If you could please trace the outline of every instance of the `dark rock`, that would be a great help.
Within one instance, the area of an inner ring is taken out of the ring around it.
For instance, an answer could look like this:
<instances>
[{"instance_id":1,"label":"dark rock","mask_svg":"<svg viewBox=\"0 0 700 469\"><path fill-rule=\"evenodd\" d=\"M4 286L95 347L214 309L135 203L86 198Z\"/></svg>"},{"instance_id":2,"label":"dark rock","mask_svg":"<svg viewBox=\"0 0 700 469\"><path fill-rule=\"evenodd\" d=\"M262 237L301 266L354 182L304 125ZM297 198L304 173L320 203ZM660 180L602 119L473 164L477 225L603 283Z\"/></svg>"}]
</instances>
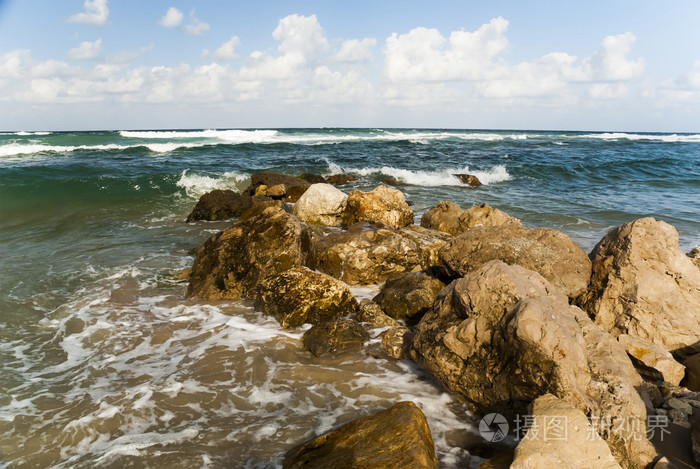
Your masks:
<instances>
[{"instance_id":1,"label":"dark rock","mask_svg":"<svg viewBox=\"0 0 700 469\"><path fill-rule=\"evenodd\" d=\"M353 468L374 469L394 468L401 469L431 469L437 467L433 441L425 416L412 402L400 402L390 408L370 416L354 420L336 429L293 448L286 453L283 464L283 469L349 469Z\"/></svg>"},{"instance_id":2,"label":"dark rock","mask_svg":"<svg viewBox=\"0 0 700 469\"><path fill-rule=\"evenodd\" d=\"M310 186L293 186L287 188L283 201L293 203L297 202Z\"/></svg>"},{"instance_id":3,"label":"dark rock","mask_svg":"<svg viewBox=\"0 0 700 469\"><path fill-rule=\"evenodd\" d=\"M337 175L332 175L325 178L325 181L330 184L337 185L342 185L359 180L356 176L348 174L335 174Z\"/></svg>"},{"instance_id":4,"label":"dark rock","mask_svg":"<svg viewBox=\"0 0 700 469\"><path fill-rule=\"evenodd\" d=\"M360 324L354 321L346 319L334 319L317 324L304 333L303 340L305 348L315 356L332 355L353 351L360 350L364 344L369 340L369 334Z\"/></svg>"},{"instance_id":5,"label":"dark rock","mask_svg":"<svg viewBox=\"0 0 700 469\"><path fill-rule=\"evenodd\" d=\"M401 272L390 276L377 295L373 299L387 315L395 319L408 320L418 318L430 308L438 294L446 286L440 280L423 272Z\"/></svg>"},{"instance_id":6,"label":"dark rock","mask_svg":"<svg viewBox=\"0 0 700 469\"><path fill-rule=\"evenodd\" d=\"M404 183L392 177L386 177L381 180L382 184L384 184L396 187L405 185Z\"/></svg>"},{"instance_id":7,"label":"dark rock","mask_svg":"<svg viewBox=\"0 0 700 469\"><path fill-rule=\"evenodd\" d=\"M260 309L267 314L275 317L284 328L300 326L305 323L316 324L357 312L359 305L346 284L324 274L313 271L305 267L294 267L281 273L268 276L261 281L257 287L256 307Z\"/></svg>"},{"instance_id":8,"label":"dark rock","mask_svg":"<svg viewBox=\"0 0 700 469\"><path fill-rule=\"evenodd\" d=\"M303 173L298 176L297 177L306 181L310 184L325 183L327 182L325 178L319 175L311 173Z\"/></svg>"},{"instance_id":9,"label":"dark rock","mask_svg":"<svg viewBox=\"0 0 700 469\"><path fill-rule=\"evenodd\" d=\"M382 339L382 349L391 357L397 359L410 359L410 345L414 335L408 327L393 327L383 332L380 336Z\"/></svg>"},{"instance_id":10,"label":"dark rock","mask_svg":"<svg viewBox=\"0 0 700 469\"><path fill-rule=\"evenodd\" d=\"M265 185L271 187L281 184L283 184L288 192L293 187L304 186L308 187L310 184L305 180L295 177L277 173L269 172L265 172L253 173L251 176L251 185L244 191L250 195L255 195L255 192L258 186Z\"/></svg>"},{"instance_id":11,"label":"dark rock","mask_svg":"<svg viewBox=\"0 0 700 469\"><path fill-rule=\"evenodd\" d=\"M373 301L368 299L364 299L360 302L359 311L355 319L359 322L364 322L376 327L398 326L401 324L394 319L386 315L379 305Z\"/></svg>"},{"instance_id":12,"label":"dark rock","mask_svg":"<svg viewBox=\"0 0 700 469\"><path fill-rule=\"evenodd\" d=\"M230 190L222 190L216 189L202 195L194 208L185 221L188 223L201 220L213 221L231 218L238 217L254 203L250 194L240 194Z\"/></svg>"},{"instance_id":13,"label":"dark rock","mask_svg":"<svg viewBox=\"0 0 700 469\"><path fill-rule=\"evenodd\" d=\"M467 185L476 187L482 185L481 181L475 176L474 175L462 174L453 174L453 176L457 177L462 183Z\"/></svg>"},{"instance_id":14,"label":"dark rock","mask_svg":"<svg viewBox=\"0 0 700 469\"><path fill-rule=\"evenodd\" d=\"M686 368L686 374L682 384L686 387L692 391L699 392L700 390L700 352L689 357L683 361L683 364Z\"/></svg>"}]
</instances>

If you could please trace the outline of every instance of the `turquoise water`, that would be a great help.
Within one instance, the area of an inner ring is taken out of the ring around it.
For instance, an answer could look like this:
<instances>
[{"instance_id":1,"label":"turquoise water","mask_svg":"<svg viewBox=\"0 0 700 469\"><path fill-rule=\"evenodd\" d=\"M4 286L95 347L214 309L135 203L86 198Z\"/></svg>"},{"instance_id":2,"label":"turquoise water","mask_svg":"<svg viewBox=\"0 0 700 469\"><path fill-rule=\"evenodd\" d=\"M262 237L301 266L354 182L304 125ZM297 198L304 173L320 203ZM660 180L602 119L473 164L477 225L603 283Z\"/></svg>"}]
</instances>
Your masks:
<instances>
[{"instance_id":1,"label":"turquoise water","mask_svg":"<svg viewBox=\"0 0 700 469\"><path fill-rule=\"evenodd\" d=\"M399 180L417 215L444 198L465 207L485 202L523 220L525 226L561 229L588 252L610 227L648 215L676 226L684 253L700 243L700 135L514 131L356 129L281 129L277 130L215 130L0 133L0 427L0 463L14 467L118 467L145 462L152 467L216 467L223 465L266 467L279 463L282 452L306 437L404 398L416 401L428 415L443 466L454 467L477 463L465 449L471 436L465 410L408 363L368 360L366 355L323 361L310 360L299 345L303 329L284 331L245 302L211 304L183 299L186 286L171 275L192 263L191 251L227 223L184 224L183 220L201 194L214 188L244 188L252 171L271 170L296 175L303 172L356 174L360 179L342 190L372 189L387 175ZM453 173L475 173L486 185L478 188L464 187ZM373 296L372 288L357 290L358 295Z\"/></svg>"}]
</instances>

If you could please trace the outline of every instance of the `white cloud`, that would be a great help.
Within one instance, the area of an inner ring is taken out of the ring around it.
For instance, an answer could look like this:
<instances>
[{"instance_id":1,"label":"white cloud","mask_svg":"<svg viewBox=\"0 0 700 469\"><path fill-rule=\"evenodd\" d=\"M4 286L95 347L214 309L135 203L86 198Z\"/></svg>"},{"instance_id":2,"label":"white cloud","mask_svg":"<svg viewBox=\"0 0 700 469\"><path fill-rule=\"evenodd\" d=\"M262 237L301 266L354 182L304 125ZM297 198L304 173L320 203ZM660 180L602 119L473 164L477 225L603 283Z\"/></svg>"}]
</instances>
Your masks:
<instances>
[{"instance_id":1,"label":"white cloud","mask_svg":"<svg viewBox=\"0 0 700 469\"><path fill-rule=\"evenodd\" d=\"M84 4L85 12L76 14L69 17L68 21L75 23L83 23L101 26L107 23L109 12L107 5L107 0L85 0Z\"/></svg>"},{"instance_id":2,"label":"white cloud","mask_svg":"<svg viewBox=\"0 0 700 469\"><path fill-rule=\"evenodd\" d=\"M170 7L159 23L162 26L170 28L176 27L180 25L184 17L183 13L175 7Z\"/></svg>"},{"instance_id":3,"label":"white cloud","mask_svg":"<svg viewBox=\"0 0 700 469\"><path fill-rule=\"evenodd\" d=\"M645 67L644 59L640 58L636 60L628 60L627 56L637 38L630 32L613 36L607 36L603 41L601 47L590 60L591 65L593 69L594 79L602 81L623 81L632 79L641 75Z\"/></svg>"},{"instance_id":4,"label":"white cloud","mask_svg":"<svg viewBox=\"0 0 700 469\"><path fill-rule=\"evenodd\" d=\"M214 57L217 59L224 60L237 58L238 56L235 52L235 47L240 45L240 39L236 36L232 36L229 41L226 42L214 52Z\"/></svg>"},{"instance_id":5,"label":"white cloud","mask_svg":"<svg viewBox=\"0 0 700 469\"><path fill-rule=\"evenodd\" d=\"M377 42L375 38L365 38L361 41L356 39L344 41L339 51L333 58L335 61L348 63L369 61L372 57L372 53L371 49L375 46Z\"/></svg>"},{"instance_id":6,"label":"white cloud","mask_svg":"<svg viewBox=\"0 0 700 469\"><path fill-rule=\"evenodd\" d=\"M203 22L195 17L195 9L190 12L191 23L184 26L186 32L190 34L197 35L201 35L207 31L208 31L210 27L209 24Z\"/></svg>"},{"instance_id":7,"label":"white cloud","mask_svg":"<svg viewBox=\"0 0 700 469\"><path fill-rule=\"evenodd\" d=\"M278 50L285 55L298 55L306 61L312 58L320 52L325 52L328 48L328 42L322 29L317 19L316 15L305 17L297 14L293 14L286 17L279 21L278 27L273 32L273 38L281 42Z\"/></svg>"},{"instance_id":8,"label":"white cloud","mask_svg":"<svg viewBox=\"0 0 700 469\"><path fill-rule=\"evenodd\" d=\"M102 49L102 43L101 39L97 39L96 41L92 42L87 41L81 42L79 46L70 50L69 52L69 56L74 59L81 60L92 60L99 59L101 55Z\"/></svg>"}]
</instances>

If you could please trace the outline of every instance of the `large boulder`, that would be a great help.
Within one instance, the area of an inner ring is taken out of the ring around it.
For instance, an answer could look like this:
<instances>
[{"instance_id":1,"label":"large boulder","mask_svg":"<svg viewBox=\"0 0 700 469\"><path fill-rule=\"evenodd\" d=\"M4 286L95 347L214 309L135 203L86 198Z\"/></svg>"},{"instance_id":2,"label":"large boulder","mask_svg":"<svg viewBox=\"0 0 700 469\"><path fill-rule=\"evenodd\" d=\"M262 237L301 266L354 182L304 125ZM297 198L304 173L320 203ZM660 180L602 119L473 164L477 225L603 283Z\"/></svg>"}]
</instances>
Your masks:
<instances>
[{"instance_id":1,"label":"large boulder","mask_svg":"<svg viewBox=\"0 0 700 469\"><path fill-rule=\"evenodd\" d=\"M186 297L199 297L205 299L227 299L254 298L256 286L261 279L269 275L276 274L303 264L305 259L305 251L302 246L303 230L300 220L283 210L281 202L275 201L256 205L244 213L239 221L208 239L199 249L193 265Z\"/></svg>"},{"instance_id":2,"label":"large boulder","mask_svg":"<svg viewBox=\"0 0 700 469\"><path fill-rule=\"evenodd\" d=\"M445 232L456 236L475 226L498 226L506 224L512 224L519 225L522 223L518 219L510 216L505 213L486 204L482 204L465 210L462 210L458 205L448 201L441 201L422 215L420 225L423 227Z\"/></svg>"},{"instance_id":3,"label":"large boulder","mask_svg":"<svg viewBox=\"0 0 700 469\"><path fill-rule=\"evenodd\" d=\"M527 414L527 405L540 396L550 392L600 422L597 431L608 443L617 460L630 467L642 468L653 459L654 451L646 437L646 408L635 388L643 382L622 347L612 336L595 324L578 307L568 305L568 298L557 288L536 272L496 260L483 265L463 278L453 282L439 294L433 306L417 326L411 352L411 357L461 400L466 401L479 414L498 412L508 416Z\"/></svg>"},{"instance_id":4,"label":"large boulder","mask_svg":"<svg viewBox=\"0 0 700 469\"><path fill-rule=\"evenodd\" d=\"M341 218L346 206L348 196L330 184L321 183L311 185L295 204L293 212L302 222L319 225L330 226L337 226L341 224Z\"/></svg>"},{"instance_id":5,"label":"large boulder","mask_svg":"<svg viewBox=\"0 0 700 469\"><path fill-rule=\"evenodd\" d=\"M336 319L318 323L304 333L303 340L305 348L315 356L331 355L340 354L346 352L360 350L364 344L369 340L369 333L357 322L346 319Z\"/></svg>"},{"instance_id":6,"label":"large boulder","mask_svg":"<svg viewBox=\"0 0 700 469\"><path fill-rule=\"evenodd\" d=\"M251 207L253 203L253 198L246 193L240 194L231 190L222 190L216 189L202 195L192 211L188 216L186 220L187 223L202 220L212 221L228 219L229 218L240 217L244 211Z\"/></svg>"},{"instance_id":7,"label":"large boulder","mask_svg":"<svg viewBox=\"0 0 700 469\"><path fill-rule=\"evenodd\" d=\"M293 267L278 274L274 274L263 278L257 287L256 307L260 309L267 314L275 317L283 327L295 327L306 323L317 324L357 312L359 305L346 284L324 274L313 271L305 267Z\"/></svg>"},{"instance_id":8,"label":"large boulder","mask_svg":"<svg viewBox=\"0 0 700 469\"><path fill-rule=\"evenodd\" d=\"M333 175L325 177L325 182L335 185L344 185L358 180L357 176L352 175L348 174L337 174Z\"/></svg>"},{"instance_id":9,"label":"large boulder","mask_svg":"<svg viewBox=\"0 0 700 469\"><path fill-rule=\"evenodd\" d=\"M378 293L373 299L387 315L393 318L403 320L410 320L419 317L431 307L438 294L445 286L443 282L425 272L402 272L391 275Z\"/></svg>"},{"instance_id":10,"label":"large boulder","mask_svg":"<svg viewBox=\"0 0 700 469\"><path fill-rule=\"evenodd\" d=\"M399 228L413 223L413 212L405 201L405 197L401 191L381 185L369 192L364 192L357 190L352 191L347 200L347 206L343 216L343 225L347 227L359 222L377 224L393 228Z\"/></svg>"},{"instance_id":11,"label":"large boulder","mask_svg":"<svg viewBox=\"0 0 700 469\"><path fill-rule=\"evenodd\" d=\"M533 401L528 432L515 449L514 459L509 468L514 469L559 469L563 468L580 469L620 469L620 466L611 453L609 447L590 425L586 415L580 410L551 394L546 394Z\"/></svg>"},{"instance_id":12,"label":"large boulder","mask_svg":"<svg viewBox=\"0 0 700 469\"><path fill-rule=\"evenodd\" d=\"M356 419L338 428L293 448L286 453L283 463L283 469L324 469L328 468L343 469L359 468L370 469L396 468L407 469L431 469L437 467L433 440L425 416L412 402L401 402L385 410L367 417Z\"/></svg>"},{"instance_id":13,"label":"large boulder","mask_svg":"<svg viewBox=\"0 0 700 469\"><path fill-rule=\"evenodd\" d=\"M590 257L593 263L593 271L589 289L576 302L593 317L597 323L614 335L627 334L659 344L669 351L695 346L700 338L700 271L678 247L678 234L670 224L648 217L631 222L610 230L592 251Z\"/></svg>"},{"instance_id":14,"label":"large boulder","mask_svg":"<svg viewBox=\"0 0 700 469\"><path fill-rule=\"evenodd\" d=\"M462 277L487 262L496 259L512 265L516 264L537 272L570 297L574 298L586 291L591 273L591 262L586 254L576 243L563 233L547 228L532 229L511 223L499 226L475 226L450 241L438 251L440 263L454 278Z\"/></svg>"},{"instance_id":15,"label":"large boulder","mask_svg":"<svg viewBox=\"0 0 700 469\"><path fill-rule=\"evenodd\" d=\"M397 231L401 236L415 243L418 247L421 263L424 267L439 266L439 251L447 242L451 237L445 233L435 230L429 229L414 225L409 225Z\"/></svg>"},{"instance_id":16,"label":"large boulder","mask_svg":"<svg viewBox=\"0 0 700 469\"><path fill-rule=\"evenodd\" d=\"M272 187L278 185L284 185L288 191L291 187L307 187L311 184L303 179L278 173L265 171L265 172L252 173L251 178L251 183L245 191L250 195L255 195L255 192L258 186L264 185L268 187Z\"/></svg>"}]
</instances>

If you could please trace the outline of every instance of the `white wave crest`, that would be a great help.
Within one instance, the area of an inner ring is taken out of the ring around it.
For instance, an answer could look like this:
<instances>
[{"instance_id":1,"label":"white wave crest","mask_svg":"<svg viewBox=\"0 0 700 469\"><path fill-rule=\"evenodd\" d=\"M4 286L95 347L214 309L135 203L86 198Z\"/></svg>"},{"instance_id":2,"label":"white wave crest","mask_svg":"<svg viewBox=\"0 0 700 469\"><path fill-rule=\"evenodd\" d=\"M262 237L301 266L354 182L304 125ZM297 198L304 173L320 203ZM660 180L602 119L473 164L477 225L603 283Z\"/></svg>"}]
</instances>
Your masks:
<instances>
[{"instance_id":1,"label":"white wave crest","mask_svg":"<svg viewBox=\"0 0 700 469\"><path fill-rule=\"evenodd\" d=\"M347 172L358 174L362 176L377 175L384 175L393 177L399 181L407 184L430 187L449 186L462 186L464 185L454 174L470 174L474 175L485 185L506 181L511 179L510 175L507 171L505 166L501 165L497 165L490 169L486 170L471 170L467 167L459 168L449 168L436 171L415 171L387 166L380 168L364 168L357 170L347 170Z\"/></svg>"},{"instance_id":2,"label":"white wave crest","mask_svg":"<svg viewBox=\"0 0 700 469\"><path fill-rule=\"evenodd\" d=\"M637 141L642 140L659 141L676 143L677 142L688 142L695 143L700 142L700 134L685 135L673 134L637 134L631 133L611 132L609 133L587 134L583 137L607 140L618 140L623 139Z\"/></svg>"},{"instance_id":3,"label":"white wave crest","mask_svg":"<svg viewBox=\"0 0 700 469\"><path fill-rule=\"evenodd\" d=\"M11 143L13 144L0 145L0 157L8 157L22 155L28 155L42 153L68 153L80 150L93 151L124 150L134 148L144 147L155 153L167 153L182 148L192 148L205 146L207 143L157 143L145 144L123 145L114 144L94 145L64 146L33 144L23 144Z\"/></svg>"},{"instance_id":4,"label":"white wave crest","mask_svg":"<svg viewBox=\"0 0 700 469\"><path fill-rule=\"evenodd\" d=\"M128 138L151 139L214 139L227 142L236 143L263 143L270 142L279 132L275 130L210 130L182 131L120 131L120 136Z\"/></svg>"},{"instance_id":5,"label":"white wave crest","mask_svg":"<svg viewBox=\"0 0 700 469\"><path fill-rule=\"evenodd\" d=\"M179 187L183 188L188 196L194 198L198 198L205 193L215 189L228 189L237 190L240 183L247 180L250 176L234 172L227 172L219 177L214 177L192 173L188 173L188 170L184 170L176 184Z\"/></svg>"}]
</instances>

